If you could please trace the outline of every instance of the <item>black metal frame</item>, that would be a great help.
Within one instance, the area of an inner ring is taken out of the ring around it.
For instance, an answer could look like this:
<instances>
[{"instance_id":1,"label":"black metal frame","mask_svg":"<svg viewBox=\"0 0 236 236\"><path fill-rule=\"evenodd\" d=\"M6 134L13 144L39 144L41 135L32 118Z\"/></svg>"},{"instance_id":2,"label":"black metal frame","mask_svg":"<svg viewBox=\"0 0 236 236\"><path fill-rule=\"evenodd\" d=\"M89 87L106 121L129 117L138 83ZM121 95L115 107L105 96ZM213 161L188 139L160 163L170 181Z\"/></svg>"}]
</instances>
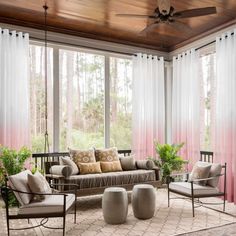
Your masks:
<instances>
[{"instance_id":1,"label":"black metal frame","mask_svg":"<svg viewBox=\"0 0 236 236\"><path fill-rule=\"evenodd\" d=\"M49 229L62 229L63 231L63 236L65 235L65 226L66 214L72 209L70 208L74 208L74 223L76 223L76 211L77 189L77 185L74 185L74 192L75 198L74 203L67 211L66 208L66 197L69 196L65 193L37 193L20 191L7 186L3 186L1 187L1 191L2 197L5 203L6 213L7 228L7 232L8 236L10 235L10 230L23 230L35 228L42 226ZM9 197L9 193L11 192L15 193L15 192L33 195L46 196L54 196L59 195L63 196L63 210L62 212L50 213L44 214L46 213L26 214L13 214L11 215L9 211L9 202L8 204ZM28 219L28 223L30 218L43 218L38 225L24 228L10 228L10 220L19 219ZM63 219L63 226L60 228L50 227L45 225L48 221L49 218L58 218L60 217L64 218ZM57 184L52 184L51 187L55 186ZM62 184L65 185L73 185L71 184Z\"/></svg>"},{"instance_id":2,"label":"black metal frame","mask_svg":"<svg viewBox=\"0 0 236 236\"><path fill-rule=\"evenodd\" d=\"M214 203L204 203L198 200L201 198L217 197L222 196L223 196L223 213L225 210L226 190L226 168L227 164L225 163L226 164L222 165L222 169L224 169L224 173L214 177L207 178L194 180L190 181L191 187L191 194L188 194L175 190L169 188L169 185L172 179L171 177L176 176L187 175L187 182L188 180L189 173L186 173L173 175L169 177L167 182L168 196L168 208L170 204L170 199L175 199L180 197L173 198L170 198L170 192L172 192L183 196L186 198L190 199L192 204L192 214L194 218L195 214L194 208L196 208L194 205L194 199L198 199L197 203L198 203L202 204L200 206L204 204L216 204ZM206 194L202 195L198 194L194 194L194 190L193 185L195 182L202 181L210 180L215 179L221 177L219 176L224 176L224 191L213 194ZM213 163L213 152L200 151L200 161L204 161Z\"/></svg>"}]
</instances>

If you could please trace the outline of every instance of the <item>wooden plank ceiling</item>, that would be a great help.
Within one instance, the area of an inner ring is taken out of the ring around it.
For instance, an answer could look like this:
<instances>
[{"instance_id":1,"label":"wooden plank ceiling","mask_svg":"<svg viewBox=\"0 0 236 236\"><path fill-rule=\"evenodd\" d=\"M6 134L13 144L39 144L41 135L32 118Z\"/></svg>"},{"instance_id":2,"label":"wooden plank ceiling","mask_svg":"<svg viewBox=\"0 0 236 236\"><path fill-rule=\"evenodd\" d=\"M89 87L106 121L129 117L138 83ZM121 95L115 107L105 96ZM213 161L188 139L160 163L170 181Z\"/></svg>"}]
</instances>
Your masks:
<instances>
[{"instance_id":1,"label":"wooden plank ceiling","mask_svg":"<svg viewBox=\"0 0 236 236\"><path fill-rule=\"evenodd\" d=\"M168 26L168 24L164 24L145 35L140 35L140 33L152 20L137 18L122 18L115 15L119 13L136 14L153 14L154 10L157 6L157 0L46 0L49 7L48 14L49 12L48 20L49 30L58 32L114 42L160 50L169 52L175 49L212 32L222 26L229 25L235 23L236 15L236 0L171 0L171 5L175 8L175 12L195 8L216 6L218 14L205 16L183 19L179 20L191 27L188 32ZM43 11L44 0L0 0L0 22L5 23L27 26L39 29L43 29L44 18Z\"/></svg>"}]
</instances>

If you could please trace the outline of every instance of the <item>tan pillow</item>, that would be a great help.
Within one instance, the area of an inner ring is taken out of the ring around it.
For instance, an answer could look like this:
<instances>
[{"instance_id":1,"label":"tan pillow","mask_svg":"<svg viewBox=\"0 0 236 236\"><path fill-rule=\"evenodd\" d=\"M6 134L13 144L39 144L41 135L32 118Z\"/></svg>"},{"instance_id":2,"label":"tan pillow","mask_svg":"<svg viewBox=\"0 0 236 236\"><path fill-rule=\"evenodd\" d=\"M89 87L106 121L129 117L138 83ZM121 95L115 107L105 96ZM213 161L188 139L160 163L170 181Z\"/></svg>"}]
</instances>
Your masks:
<instances>
[{"instance_id":1,"label":"tan pillow","mask_svg":"<svg viewBox=\"0 0 236 236\"><path fill-rule=\"evenodd\" d=\"M95 152L96 160L102 162L108 162L119 161L119 158L117 148L113 147L114 148L103 149L99 149L95 150Z\"/></svg>"},{"instance_id":2,"label":"tan pillow","mask_svg":"<svg viewBox=\"0 0 236 236\"><path fill-rule=\"evenodd\" d=\"M121 166L120 161L115 161L111 162L102 162L100 163L101 165L102 172L109 172L122 171L122 167Z\"/></svg>"},{"instance_id":3,"label":"tan pillow","mask_svg":"<svg viewBox=\"0 0 236 236\"><path fill-rule=\"evenodd\" d=\"M40 193L52 193L52 190L46 179L41 173L37 171L34 175L32 174L28 174L28 184L31 191L31 192ZM41 195L35 195L34 198L38 200L42 200L45 199L45 196Z\"/></svg>"},{"instance_id":4,"label":"tan pillow","mask_svg":"<svg viewBox=\"0 0 236 236\"><path fill-rule=\"evenodd\" d=\"M211 163L198 161L194 166L189 177L189 181L199 179L208 178L209 176L210 171L211 167ZM198 183L196 184L206 185L206 182L208 181L200 181L195 183Z\"/></svg>"},{"instance_id":5,"label":"tan pillow","mask_svg":"<svg viewBox=\"0 0 236 236\"><path fill-rule=\"evenodd\" d=\"M75 150L69 149L70 157L71 155L72 159L79 168L79 166L80 163L92 163L96 162L94 151L93 149L87 150Z\"/></svg>"},{"instance_id":6,"label":"tan pillow","mask_svg":"<svg viewBox=\"0 0 236 236\"><path fill-rule=\"evenodd\" d=\"M13 189L25 192L31 192L29 187L28 184L28 174L31 174L31 171L27 170L26 170L17 174L9 176L8 177L10 187ZM14 192L14 194L18 201L21 205L29 204L29 203L33 197L33 195L29 194L20 193L16 192Z\"/></svg>"},{"instance_id":7,"label":"tan pillow","mask_svg":"<svg viewBox=\"0 0 236 236\"><path fill-rule=\"evenodd\" d=\"M71 167L72 169L72 174L70 175L77 175L79 172L78 166L76 165L74 161L69 158L71 157L61 157L62 166L63 165L67 165Z\"/></svg>"},{"instance_id":8,"label":"tan pillow","mask_svg":"<svg viewBox=\"0 0 236 236\"><path fill-rule=\"evenodd\" d=\"M102 173L100 165L100 162L95 162L93 163L79 163L80 174L87 174Z\"/></svg>"}]
</instances>

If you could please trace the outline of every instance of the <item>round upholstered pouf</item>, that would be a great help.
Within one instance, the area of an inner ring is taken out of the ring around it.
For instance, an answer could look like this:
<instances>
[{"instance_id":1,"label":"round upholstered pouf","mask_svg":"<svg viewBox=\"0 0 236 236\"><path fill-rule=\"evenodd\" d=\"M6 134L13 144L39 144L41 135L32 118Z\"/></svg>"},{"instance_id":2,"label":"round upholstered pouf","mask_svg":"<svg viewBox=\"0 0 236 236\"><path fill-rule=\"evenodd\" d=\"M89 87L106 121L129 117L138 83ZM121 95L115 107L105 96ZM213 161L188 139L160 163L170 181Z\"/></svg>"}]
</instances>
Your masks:
<instances>
[{"instance_id":1,"label":"round upholstered pouf","mask_svg":"<svg viewBox=\"0 0 236 236\"><path fill-rule=\"evenodd\" d=\"M128 209L128 196L126 191L124 188L116 187L111 187L105 189L102 199L102 203L103 215L105 221L109 224L121 224L125 222L127 217Z\"/></svg>"},{"instance_id":2,"label":"round upholstered pouf","mask_svg":"<svg viewBox=\"0 0 236 236\"><path fill-rule=\"evenodd\" d=\"M131 197L133 212L135 217L141 219L148 219L153 217L155 211L156 203L156 191L152 185L146 184L140 184L134 186Z\"/></svg>"}]
</instances>

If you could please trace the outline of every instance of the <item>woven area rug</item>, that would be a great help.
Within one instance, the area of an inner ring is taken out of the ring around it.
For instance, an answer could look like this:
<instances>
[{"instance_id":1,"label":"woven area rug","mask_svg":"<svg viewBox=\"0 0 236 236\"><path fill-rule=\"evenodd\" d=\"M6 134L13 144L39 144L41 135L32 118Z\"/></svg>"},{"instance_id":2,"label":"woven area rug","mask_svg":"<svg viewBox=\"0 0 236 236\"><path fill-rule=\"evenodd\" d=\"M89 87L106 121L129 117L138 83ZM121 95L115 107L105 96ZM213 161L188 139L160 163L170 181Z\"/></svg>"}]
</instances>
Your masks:
<instances>
[{"instance_id":1,"label":"woven area rug","mask_svg":"<svg viewBox=\"0 0 236 236\"><path fill-rule=\"evenodd\" d=\"M129 205L128 216L125 224L117 225L109 225L104 222L101 206L101 196L93 196L81 198L78 199L77 223L73 224L73 215L67 215L66 224L66 231L67 235L78 236L121 236L125 235L130 236L159 236L182 235L209 235L198 230L204 230L211 228L211 232L219 232L219 229L213 229L222 225L221 229L225 228L230 232L227 228L231 224L236 222L236 218L230 215L225 214L202 207L196 208L194 219L192 216L191 201L180 199L171 200L171 206L167 208L167 193L165 189L157 189L157 205L154 217L148 220L142 220L136 219L133 215L131 203ZM50 230L43 228L37 228L35 229L20 231L12 231L11 235L57 236L62 235L62 230ZM1 213L0 226L1 230L0 235L6 235L6 228L5 213L4 209L1 209ZM13 227L24 227L29 226L26 220L16 220L10 225ZM50 219L48 223L49 226L60 227L62 223L62 219ZM30 220L30 225L36 225L40 220ZM226 212L229 207L232 214L234 210L230 204L226 206ZM217 202L220 199L213 199ZM213 235L221 235L215 233ZM234 231L236 228L234 224ZM199 234L195 232L199 231ZM225 236L226 234L221 234Z\"/></svg>"}]
</instances>

